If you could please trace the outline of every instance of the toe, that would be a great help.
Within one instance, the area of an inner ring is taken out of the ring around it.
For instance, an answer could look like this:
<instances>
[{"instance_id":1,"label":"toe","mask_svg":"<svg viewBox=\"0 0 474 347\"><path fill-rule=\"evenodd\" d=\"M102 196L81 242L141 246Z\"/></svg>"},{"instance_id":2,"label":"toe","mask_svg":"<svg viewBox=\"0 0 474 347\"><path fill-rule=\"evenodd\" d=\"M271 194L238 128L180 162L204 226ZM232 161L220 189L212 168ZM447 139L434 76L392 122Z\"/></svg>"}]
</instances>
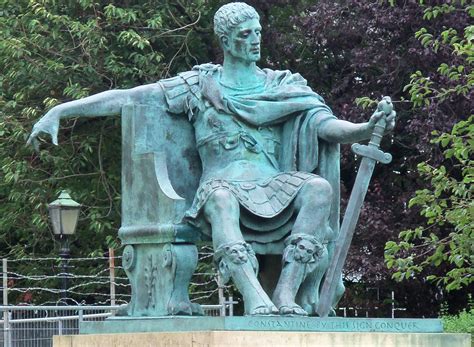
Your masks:
<instances>
[{"instance_id":1,"label":"toe","mask_svg":"<svg viewBox=\"0 0 474 347\"><path fill-rule=\"evenodd\" d=\"M305 310L300 307L295 307L293 308L294 314L303 316L307 316L308 314Z\"/></svg>"},{"instance_id":2,"label":"toe","mask_svg":"<svg viewBox=\"0 0 474 347\"><path fill-rule=\"evenodd\" d=\"M292 314L293 312L293 311L290 307L286 306L281 306L279 309L279 314L281 315L285 315Z\"/></svg>"},{"instance_id":3,"label":"toe","mask_svg":"<svg viewBox=\"0 0 474 347\"><path fill-rule=\"evenodd\" d=\"M297 305L293 305L295 306L281 306L279 309L280 316L281 315L294 315L307 316L308 314L306 311L299 306Z\"/></svg>"}]
</instances>

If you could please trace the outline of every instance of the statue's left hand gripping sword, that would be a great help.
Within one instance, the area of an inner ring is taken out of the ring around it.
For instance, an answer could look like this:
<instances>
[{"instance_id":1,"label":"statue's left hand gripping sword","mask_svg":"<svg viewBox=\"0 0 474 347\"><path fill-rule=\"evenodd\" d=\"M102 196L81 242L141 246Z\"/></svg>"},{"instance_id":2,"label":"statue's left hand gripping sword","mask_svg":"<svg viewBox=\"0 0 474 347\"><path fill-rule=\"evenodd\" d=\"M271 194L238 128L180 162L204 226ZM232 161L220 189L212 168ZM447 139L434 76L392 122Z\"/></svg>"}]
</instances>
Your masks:
<instances>
[{"instance_id":1,"label":"statue's left hand gripping sword","mask_svg":"<svg viewBox=\"0 0 474 347\"><path fill-rule=\"evenodd\" d=\"M391 162L392 158L391 154L385 153L379 149L380 143L385 131L386 123L386 117L391 114L393 107L390 97L384 97L378 104L377 111L383 111L384 114L377 122L368 145L352 144L352 151L363 158L360 165L349 201L346 209L339 236L336 242L335 250L330 262L321 291L320 299L316 311L320 317L327 317L331 309L337 287L348 252L361 209L369 184L376 162L387 164Z\"/></svg>"}]
</instances>

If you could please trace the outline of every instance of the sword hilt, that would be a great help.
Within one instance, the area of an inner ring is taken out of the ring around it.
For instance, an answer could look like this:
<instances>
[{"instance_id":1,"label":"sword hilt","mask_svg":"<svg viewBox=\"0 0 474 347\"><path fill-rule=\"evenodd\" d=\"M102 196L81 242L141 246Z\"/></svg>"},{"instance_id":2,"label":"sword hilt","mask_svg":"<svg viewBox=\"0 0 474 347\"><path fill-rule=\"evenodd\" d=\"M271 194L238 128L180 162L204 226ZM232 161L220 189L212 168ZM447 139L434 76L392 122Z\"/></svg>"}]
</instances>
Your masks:
<instances>
[{"instance_id":1,"label":"sword hilt","mask_svg":"<svg viewBox=\"0 0 474 347\"><path fill-rule=\"evenodd\" d=\"M386 96L378 103L377 112L383 112L384 114L377 122L374 127L374 130L372 134L370 139L369 146L379 148L385 130L386 124L386 117L391 113L393 109L393 105L390 97Z\"/></svg>"},{"instance_id":2,"label":"sword hilt","mask_svg":"<svg viewBox=\"0 0 474 347\"><path fill-rule=\"evenodd\" d=\"M393 105L390 97L386 96L378 103L377 112L382 112L385 114L376 122L369 144L367 145L363 145L356 143L352 145L352 150L355 154L373 159L381 163L386 164L390 163L392 159L391 154L385 153L379 149L382 138L383 137L386 125L386 117L391 114L393 109Z\"/></svg>"}]
</instances>

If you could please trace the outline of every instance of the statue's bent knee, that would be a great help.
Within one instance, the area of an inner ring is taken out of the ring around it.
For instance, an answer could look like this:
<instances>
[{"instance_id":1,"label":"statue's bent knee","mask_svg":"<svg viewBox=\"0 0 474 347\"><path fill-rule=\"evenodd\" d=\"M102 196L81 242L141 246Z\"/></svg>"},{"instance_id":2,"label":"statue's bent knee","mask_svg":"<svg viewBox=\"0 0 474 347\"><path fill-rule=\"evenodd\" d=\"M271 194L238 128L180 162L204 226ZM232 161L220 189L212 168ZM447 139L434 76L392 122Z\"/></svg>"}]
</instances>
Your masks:
<instances>
[{"instance_id":1,"label":"statue's bent knee","mask_svg":"<svg viewBox=\"0 0 474 347\"><path fill-rule=\"evenodd\" d=\"M320 197L325 198L329 201L331 201L333 193L333 189L328 181L320 177L316 177L307 181L302 188L302 193L308 196L315 197Z\"/></svg>"},{"instance_id":2,"label":"statue's bent knee","mask_svg":"<svg viewBox=\"0 0 474 347\"><path fill-rule=\"evenodd\" d=\"M206 203L205 209L207 213L214 211L238 211L239 207L239 204L237 199L232 192L224 188L220 188L211 193Z\"/></svg>"}]
</instances>

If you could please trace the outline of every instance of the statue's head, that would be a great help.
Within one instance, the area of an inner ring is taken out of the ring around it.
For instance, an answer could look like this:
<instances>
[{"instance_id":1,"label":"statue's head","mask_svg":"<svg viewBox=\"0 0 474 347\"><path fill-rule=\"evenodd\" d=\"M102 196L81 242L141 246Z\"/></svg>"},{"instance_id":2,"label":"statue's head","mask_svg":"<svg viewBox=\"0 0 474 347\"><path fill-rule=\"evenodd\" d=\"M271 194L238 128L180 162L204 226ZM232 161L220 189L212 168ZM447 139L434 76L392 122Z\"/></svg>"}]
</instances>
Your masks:
<instances>
[{"instance_id":1,"label":"statue's head","mask_svg":"<svg viewBox=\"0 0 474 347\"><path fill-rule=\"evenodd\" d=\"M261 27L259 21L260 17L254 8L242 2L233 2L225 5L218 9L214 16L214 32L218 37L225 54L229 54L237 58L247 60L256 61L260 59L260 37Z\"/></svg>"},{"instance_id":2,"label":"statue's head","mask_svg":"<svg viewBox=\"0 0 474 347\"><path fill-rule=\"evenodd\" d=\"M223 36L228 36L235 27L244 22L248 20L255 19L259 20L260 18L258 14L254 8L242 2L235 2L224 5L218 9L214 16L214 31L216 35L220 38Z\"/></svg>"}]
</instances>

